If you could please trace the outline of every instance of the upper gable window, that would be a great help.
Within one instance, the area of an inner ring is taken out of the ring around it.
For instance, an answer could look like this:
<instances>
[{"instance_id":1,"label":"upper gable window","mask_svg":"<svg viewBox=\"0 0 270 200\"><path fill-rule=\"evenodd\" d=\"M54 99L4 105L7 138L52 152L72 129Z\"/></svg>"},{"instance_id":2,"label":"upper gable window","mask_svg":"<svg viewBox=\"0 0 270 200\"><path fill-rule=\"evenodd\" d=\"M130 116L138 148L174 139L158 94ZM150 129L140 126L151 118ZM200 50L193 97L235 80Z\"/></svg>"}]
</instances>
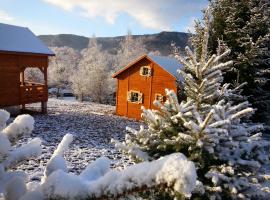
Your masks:
<instances>
[{"instance_id":1,"label":"upper gable window","mask_svg":"<svg viewBox=\"0 0 270 200\"><path fill-rule=\"evenodd\" d=\"M140 75L143 76L151 76L151 70L150 66L142 66L140 69Z\"/></svg>"}]
</instances>

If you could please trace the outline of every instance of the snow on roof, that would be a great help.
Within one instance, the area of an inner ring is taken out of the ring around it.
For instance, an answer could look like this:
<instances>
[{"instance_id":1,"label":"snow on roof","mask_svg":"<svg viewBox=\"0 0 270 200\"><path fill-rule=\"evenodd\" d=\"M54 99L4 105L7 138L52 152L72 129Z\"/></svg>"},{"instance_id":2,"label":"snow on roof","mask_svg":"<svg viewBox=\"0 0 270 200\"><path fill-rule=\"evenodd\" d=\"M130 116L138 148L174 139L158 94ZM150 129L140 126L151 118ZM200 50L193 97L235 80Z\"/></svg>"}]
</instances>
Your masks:
<instances>
[{"instance_id":1,"label":"snow on roof","mask_svg":"<svg viewBox=\"0 0 270 200\"><path fill-rule=\"evenodd\" d=\"M22 27L11 25L0 23L0 51L17 52L28 53L41 54L50 55L54 55L54 53L37 37L27 28L26 27Z\"/></svg>"},{"instance_id":2,"label":"snow on roof","mask_svg":"<svg viewBox=\"0 0 270 200\"><path fill-rule=\"evenodd\" d=\"M163 68L168 72L174 76L177 77L179 77L179 73L178 75L177 70L182 68L183 67L176 58L170 57L161 56L157 56L149 54L147 56Z\"/></svg>"}]
</instances>

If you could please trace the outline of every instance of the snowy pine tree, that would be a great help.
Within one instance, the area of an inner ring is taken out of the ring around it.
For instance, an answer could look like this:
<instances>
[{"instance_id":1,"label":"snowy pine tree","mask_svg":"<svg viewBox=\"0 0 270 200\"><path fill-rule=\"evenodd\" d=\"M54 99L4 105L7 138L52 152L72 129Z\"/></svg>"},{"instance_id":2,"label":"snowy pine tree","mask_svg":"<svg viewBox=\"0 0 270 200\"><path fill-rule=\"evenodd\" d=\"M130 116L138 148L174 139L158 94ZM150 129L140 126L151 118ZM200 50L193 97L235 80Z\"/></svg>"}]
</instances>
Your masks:
<instances>
[{"instance_id":1,"label":"snowy pine tree","mask_svg":"<svg viewBox=\"0 0 270 200\"><path fill-rule=\"evenodd\" d=\"M212 16L210 33L209 50L212 53L216 53L216 49L218 45L218 40L223 40L233 52L229 56L229 58L234 61L234 64L224 77L226 82L238 84L244 82L248 83L246 87L244 87L244 94L248 96L250 101L257 110L252 120L270 123L270 118L268 113L270 112L270 61L269 63L270 57L270 2L267 0L211 0L210 7ZM195 27L196 33L193 38L194 43L202 38L201 30L204 25L204 21L197 23Z\"/></svg>"},{"instance_id":2,"label":"snowy pine tree","mask_svg":"<svg viewBox=\"0 0 270 200\"><path fill-rule=\"evenodd\" d=\"M202 199L250 199L256 197L265 198L269 197L269 189L263 187L269 177L265 176L265 165L269 163L269 152L270 142L262 140L260 131L263 127L259 124L253 124L247 123L247 118L251 116L254 112L250 105L241 94L243 84L233 89L229 89L230 84L223 84L223 78L222 73L233 65L233 61L222 62L231 52L227 49L224 53L222 45L218 50L218 55L209 55L208 50L209 28L209 18L206 18L205 25L203 29L203 36L198 44L194 48L195 53L186 47L186 58L179 55L175 55L184 66L184 70L178 72L184 77L184 91L186 96L186 100L179 103L176 94L172 91L166 89L167 99L163 105L158 101L154 101L155 106L159 108L158 110L150 110L142 108L142 117L149 127L141 126L140 130L136 130L129 128L124 142L113 141L115 146L138 161L153 160L174 152L180 152L184 154L191 160L195 162L198 176L197 189L193 192L193 196Z\"/></svg>"}]
</instances>

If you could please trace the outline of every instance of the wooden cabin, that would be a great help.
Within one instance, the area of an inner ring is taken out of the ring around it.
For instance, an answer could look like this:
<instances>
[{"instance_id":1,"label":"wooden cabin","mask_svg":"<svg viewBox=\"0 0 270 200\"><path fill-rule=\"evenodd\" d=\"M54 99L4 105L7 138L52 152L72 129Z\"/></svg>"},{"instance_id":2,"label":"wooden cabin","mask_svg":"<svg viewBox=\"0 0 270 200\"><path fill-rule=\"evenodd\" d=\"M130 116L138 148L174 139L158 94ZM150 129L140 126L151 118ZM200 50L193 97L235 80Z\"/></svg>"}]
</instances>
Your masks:
<instances>
[{"instance_id":1,"label":"wooden cabin","mask_svg":"<svg viewBox=\"0 0 270 200\"><path fill-rule=\"evenodd\" d=\"M48 56L54 56L54 53L38 38L27 28L0 23L0 107L4 107L20 105L23 107L27 104L41 102L43 112L45 113L48 97L47 75L48 61ZM42 83L28 82L25 79L24 73L26 68L37 68L44 74L44 80Z\"/></svg>"},{"instance_id":2,"label":"wooden cabin","mask_svg":"<svg viewBox=\"0 0 270 200\"><path fill-rule=\"evenodd\" d=\"M116 114L122 116L126 116L130 118L141 119L141 106L150 109L156 109L152 102L155 100L159 100L163 102L165 101L165 89L167 88L173 90L177 93L177 71L181 66L178 61L174 58L160 56L148 55L144 55L122 69L114 74L113 77L117 79L116 106Z\"/></svg>"}]
</instances>

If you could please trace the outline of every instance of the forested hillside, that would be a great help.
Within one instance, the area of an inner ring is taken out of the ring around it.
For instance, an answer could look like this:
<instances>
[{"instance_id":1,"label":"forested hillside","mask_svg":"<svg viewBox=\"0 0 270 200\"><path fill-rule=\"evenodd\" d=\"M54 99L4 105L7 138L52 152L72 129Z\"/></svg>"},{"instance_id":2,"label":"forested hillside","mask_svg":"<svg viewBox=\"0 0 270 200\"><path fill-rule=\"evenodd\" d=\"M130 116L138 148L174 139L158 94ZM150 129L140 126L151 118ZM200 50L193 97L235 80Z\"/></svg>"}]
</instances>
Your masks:
<instances>
[{"instance_id":1,"label":"forested hillside","mask_svg":"<svg viewBox=\"0 0 270 200\"><path fill-rule=\"evenodd\" d=\"M173 40L182 50L187 45L190 34L186 33L178 32L160 32L162 33L147 35L132 35L136 39L140 38L145 45L148 52L159 51L163 55L168 55L170 51L170 45ZM66 46L73 48L80 51L88 46L89 38L87 37L69 34L61 34L57 35L40 35L39 38L49 46L59 47ZM124 40L125 36L120 36L116 37L97 37L97 42L102 45L102 50L105 50L112 54L116 54L120 46L120 41Z\"/></svg>"}]
</instances>

